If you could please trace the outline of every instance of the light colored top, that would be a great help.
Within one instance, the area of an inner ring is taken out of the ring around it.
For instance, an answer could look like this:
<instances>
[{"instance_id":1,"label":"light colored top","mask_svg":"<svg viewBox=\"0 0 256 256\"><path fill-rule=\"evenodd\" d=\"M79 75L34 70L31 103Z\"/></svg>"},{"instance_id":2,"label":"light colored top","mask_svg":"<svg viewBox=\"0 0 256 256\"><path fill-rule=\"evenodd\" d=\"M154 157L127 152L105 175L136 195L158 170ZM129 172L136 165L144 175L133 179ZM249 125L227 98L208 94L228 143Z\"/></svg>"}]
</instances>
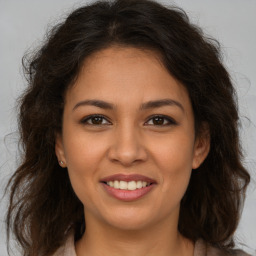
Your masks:
<instances>
[{"instance_id":1,"label":"light colored top","mask_svg":"<svg viewBox=\"0 0 256 256\"><path fill-rule=\"evenodd\" d=\"M218 249L208 245L207 243L200 239L195 244L194 252L194 256L227 256L231 255L224 252ZM53 256L76 256L74 239L73 235L67 239L66 243L55 252ZM232 256L247 256L251 256L250 255L240 250L234 250L234 255L232 252Z\"/></svg>"}]
</instances>

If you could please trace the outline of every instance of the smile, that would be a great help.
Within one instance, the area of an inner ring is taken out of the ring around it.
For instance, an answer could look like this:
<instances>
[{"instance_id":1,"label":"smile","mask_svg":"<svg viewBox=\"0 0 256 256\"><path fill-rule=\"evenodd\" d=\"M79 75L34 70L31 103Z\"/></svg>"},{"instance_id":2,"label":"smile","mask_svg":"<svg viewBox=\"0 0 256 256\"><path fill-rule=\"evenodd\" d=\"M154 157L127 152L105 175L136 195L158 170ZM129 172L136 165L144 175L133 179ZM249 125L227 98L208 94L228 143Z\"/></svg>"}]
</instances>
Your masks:
<instances>
[{"instance_id":1,"label":"smile","mask_svg":"<svg viewBox=\"0 0 256 256\"><path fill-rule=\"evenodd\" d=\"M107 184L109 186L116 189L127 190L134 190L144 188L150 185L151 183L144 181L131 181L127 182L122 180L120 181L116 180L114 181L108 181Z\"/></svg>"},{"instance_id":2,"label":"smile","mask_svg":"<svg viewBox=\"0 0 256 256\"><path fill-rule=\"evenodd\" d=\"M117 174L115 175L109 176L102 179L101 182L105 191L106 191L108 195L122 201L133 201L143 197L149 193L155 186L157 184L156 181L148 177L136 174L130 175Z\"/></svg>"}]
</instances>

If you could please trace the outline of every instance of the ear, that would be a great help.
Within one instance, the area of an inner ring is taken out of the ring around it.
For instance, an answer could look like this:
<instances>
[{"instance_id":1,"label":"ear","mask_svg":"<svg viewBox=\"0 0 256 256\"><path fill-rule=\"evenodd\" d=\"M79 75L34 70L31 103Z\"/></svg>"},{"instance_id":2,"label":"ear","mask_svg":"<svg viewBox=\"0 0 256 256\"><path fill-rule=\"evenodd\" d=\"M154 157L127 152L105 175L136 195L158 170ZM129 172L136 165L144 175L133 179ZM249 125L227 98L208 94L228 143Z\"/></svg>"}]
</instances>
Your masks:
<instances>
[{"instance_id":1,"label":"ear","mask_svg":"<svg viewBox=\"0 0 256 256\"><path fill-rule=\"evenodd\" d=\"M203 123L196 138L194 148L194 154L192 166L193 169L197 169L203 162L206 158L210 150L210 131L209 126L207 123Z\"/></svg>"},{"instance_id":2,"label":"ear","mask_svg":"<svg viewBox=\"0 0 256 256\"><path fill-rule=\"evenodd\" d=\"M56 136L55 143L55 153L58 159L58 161L61 167L66 167L66 160L64 148L63 144L63 140L61 134L57 134Z\"/></svg>"}]
</instances>

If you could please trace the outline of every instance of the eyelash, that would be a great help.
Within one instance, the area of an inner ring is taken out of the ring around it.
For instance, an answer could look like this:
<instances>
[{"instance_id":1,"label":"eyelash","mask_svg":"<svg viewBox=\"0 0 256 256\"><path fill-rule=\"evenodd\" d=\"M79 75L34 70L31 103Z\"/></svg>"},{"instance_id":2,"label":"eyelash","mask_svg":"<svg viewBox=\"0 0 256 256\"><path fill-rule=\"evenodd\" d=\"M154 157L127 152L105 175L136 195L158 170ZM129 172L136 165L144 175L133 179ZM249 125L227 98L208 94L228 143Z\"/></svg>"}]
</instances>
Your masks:
<instances>
[{"instance_id":1,"label":"eyelash","mask_svg":"<svg viewBox=\"0 0 256 256\"><path fill-rule=\"evenodd\" d=\"M99 114L93 114L95 115L91 115L86 117L81 120L81 123L87 125L93 125L97 126L102 125L108 125L106 124L96 124L90 123L87 121L91 120L91 122L93 118L100 118L106 120L109 126L111 124L109 120L104 116Z\"/></svg>"},{"instance_id":2,"label":"eyelash","mask_svg":"<svg viewBox=\"0 0 256 256\"><path fill-rule=\"evenodd\" d=\"M149 117L146 123L146 125L162 126L166 126L177 125L177 122L172 118L168 116L164 115L153 115ZM154 124L147 124L149 121L154 119L155 118L159 118L163 119L165 123L163 124L158 124L160 125Z\"/></svg>"},{"instance_id":3,"label":"eyelash","mask_svg":"<svg viewBox=\"0 0 256 256\"><path fill-rule=\"evenodd\" d=\"M145 123L145 125L149 126L153 125L154 126L166 126L177 125L177 122L172 118L168 116L164 115L153 115L148 118L148 119ZM97 126L104 125L111 125L111 122L104 116L99 114L96 114L88 116L81 120L81 123L85 125L93 125ZM160 118L164 120L164 123L162 124L148 124L149 122L150 121L154 119L155 118ZM101 120L105 120L106 122L107 123L99 124L93 124L92 121L93 118L101 118ZM90 124L89 122L90 120Z\"/></svg>"}]
</instances>

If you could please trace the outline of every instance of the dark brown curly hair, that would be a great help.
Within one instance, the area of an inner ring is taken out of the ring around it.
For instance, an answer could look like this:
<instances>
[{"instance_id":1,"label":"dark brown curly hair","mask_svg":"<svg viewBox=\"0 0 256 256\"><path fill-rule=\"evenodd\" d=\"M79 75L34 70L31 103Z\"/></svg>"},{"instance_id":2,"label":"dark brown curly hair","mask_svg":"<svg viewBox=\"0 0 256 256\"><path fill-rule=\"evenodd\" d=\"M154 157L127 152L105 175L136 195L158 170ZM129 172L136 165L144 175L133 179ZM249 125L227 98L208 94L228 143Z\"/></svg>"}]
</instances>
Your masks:
<instances>
[{"instance_id":1,"label":"dark brown curly hair","mask_svg":"<svg viewBox=\"0 0 256 256\"><path fill-rule=\"evenodd\" d=\"M201 123L208 123L211 137L211 148L208 156L198 170L193 171L188 188L181 202L179 225L180 233L193 241L201 238L214 246L226 249L234 247L233 234L237 227L246 190L250 177L241 162L242 156L238 131L239 120L235 92L228 73L222 63L218 42L205 36L199 28L191 23L184 11L176 7L164 7L156 2L145 0L118 0L114 1L100 1L73 11L64 22L54 27L48 35L44 45L31 58L24 58L23 64L28 81L28 87L20 99L19 124L23 152L21 163L9 182L10 201L7 216L7 234L9 239L12 231L23 250L23 256L50 255L64 243L71 230L75 230L75 238L79 240L85 229L83 206L74 193L67 172L59 166L55 153L55 135L61 132L65 92L74 83L85 59L93 53L113 45L129 46L157 51L162 62L170 73L186 87L192 103L196 124L196 131L200 132Z\"/></svg>"}]
</instances>

